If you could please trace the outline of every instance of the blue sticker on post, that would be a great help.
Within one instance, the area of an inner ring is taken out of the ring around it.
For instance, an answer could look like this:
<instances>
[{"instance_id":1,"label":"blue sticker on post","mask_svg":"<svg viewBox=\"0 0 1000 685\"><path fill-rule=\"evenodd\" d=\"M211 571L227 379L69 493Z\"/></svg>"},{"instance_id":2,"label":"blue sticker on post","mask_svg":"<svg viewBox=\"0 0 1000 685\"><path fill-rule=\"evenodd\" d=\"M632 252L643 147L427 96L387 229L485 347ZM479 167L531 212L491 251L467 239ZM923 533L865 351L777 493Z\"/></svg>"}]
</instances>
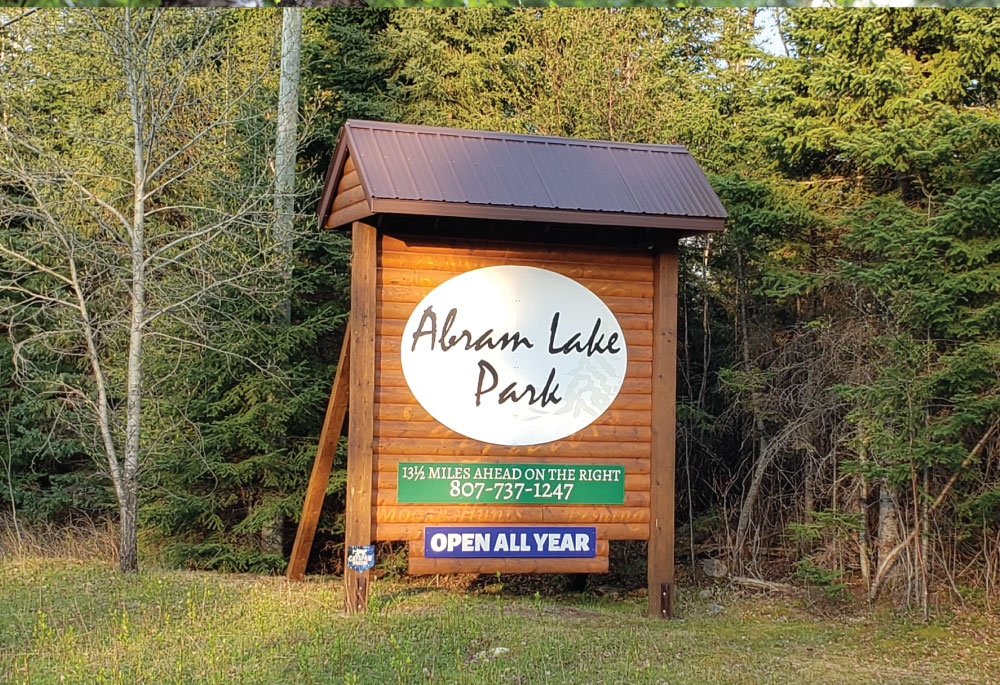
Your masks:
<instances>
[{"instance_id":1,"label":"blue sticker on post","mask_svg":"<svg viewBox=\"0 0 1000 685\"><path fill-rule=\"evenodd\" d=\"M348 548L347 561L347 566L351 569L358 572L364 572L372 568L374 564L374 545L361 545L359 546L351 546Z\"/></svg>"},{"instance_id":2,"label":"blue sticker on post","mask_svg":"<svg viewBox=\"0 0 1000 685\"><path fill-rule=\"evenodd\" d=\"M430 558L591 558L596 557L596 527L541 526L427 526L424 530L424 556Z\"/></svg>"}]
</instances>

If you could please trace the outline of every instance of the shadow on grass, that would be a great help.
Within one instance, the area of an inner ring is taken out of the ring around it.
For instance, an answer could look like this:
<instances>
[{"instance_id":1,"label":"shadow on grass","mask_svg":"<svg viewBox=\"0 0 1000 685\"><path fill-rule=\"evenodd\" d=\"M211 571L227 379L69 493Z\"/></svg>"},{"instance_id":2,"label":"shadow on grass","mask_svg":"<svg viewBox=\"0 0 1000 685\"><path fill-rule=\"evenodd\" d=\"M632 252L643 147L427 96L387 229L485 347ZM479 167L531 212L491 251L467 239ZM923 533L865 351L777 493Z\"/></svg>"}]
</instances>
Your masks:
<instances>
[{"instance_id":1,"label":"shadow on grass","mask_svg":"<svg viewBox=\"0 0 1000 685\"><path fill-rule=\"evenodd\" d=\"M369 612L380 613L402 602L407 599L436 592L442 592L437 588L426 586L413 586L411 587L404 587L387 592L380 592L370 597L369 602Z\"/></svg>"}]
</instances>

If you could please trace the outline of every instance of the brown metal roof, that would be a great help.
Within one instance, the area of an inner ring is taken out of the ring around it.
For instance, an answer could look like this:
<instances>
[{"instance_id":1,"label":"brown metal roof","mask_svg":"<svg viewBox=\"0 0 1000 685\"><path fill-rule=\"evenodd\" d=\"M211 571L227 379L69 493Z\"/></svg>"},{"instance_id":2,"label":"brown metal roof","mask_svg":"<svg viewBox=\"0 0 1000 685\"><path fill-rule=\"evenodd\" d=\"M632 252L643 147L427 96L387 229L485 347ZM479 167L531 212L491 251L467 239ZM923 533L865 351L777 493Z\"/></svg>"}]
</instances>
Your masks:
<instances>
[{"instance_id":1,"label":"brown metal roof","mask_svg":"<svg viewBox=\"0 0 1000 685\"><path fill-rule=\"evenodd\" d=\"M697 163L683 146L637 144L349 120L343 127L319 205L320 225L328 225L334 196L348 153L356 164L370 213L414 214L624 226L672 228L690 231L722 230L727 213Z\"/></svg>"}]
</instances>

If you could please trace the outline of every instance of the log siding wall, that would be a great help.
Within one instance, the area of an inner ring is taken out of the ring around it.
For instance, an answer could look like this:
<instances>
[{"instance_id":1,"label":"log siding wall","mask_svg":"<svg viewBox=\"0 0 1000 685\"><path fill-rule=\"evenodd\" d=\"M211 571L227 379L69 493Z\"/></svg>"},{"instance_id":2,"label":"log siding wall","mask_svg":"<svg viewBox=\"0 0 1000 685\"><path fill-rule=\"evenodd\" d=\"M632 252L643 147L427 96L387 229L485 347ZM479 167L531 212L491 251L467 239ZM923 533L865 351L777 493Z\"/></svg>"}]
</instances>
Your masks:
<instances>
[{"instance_id":1,"label":"log siding wall","mask_svg":"<svg viewBox=\"0 0 1000 685\"><path fill-rule=\"evenodd\" d=\"M595 572L607 569L607 541L611 539L648 539L650 515L650 465L653 303L653 256L647 251L549 247L525 244L451 240L380 235L377 263L376 294L375 388L372 491L372 526L376 541L410 541L410 573L525 571ZM407 319L425 294L450 278L474 269L499 265L524 265L548 269L576 280L601 298L618 319L625 335L629 361L623 388L609 409L591 425L562 440L538 445L515 447L487 444L455 433L432 418L416 401L403 379L400 358L400 336ZM396 499L396 464L401 461L495 463L603 463L626 467L625 505L487 505L481 504L399 505ZM435 560L422 558L423 525L490 524L488 523L597 525L598 558L590 559L512 560L453 559Z\"/></svg>"}]
</instances>

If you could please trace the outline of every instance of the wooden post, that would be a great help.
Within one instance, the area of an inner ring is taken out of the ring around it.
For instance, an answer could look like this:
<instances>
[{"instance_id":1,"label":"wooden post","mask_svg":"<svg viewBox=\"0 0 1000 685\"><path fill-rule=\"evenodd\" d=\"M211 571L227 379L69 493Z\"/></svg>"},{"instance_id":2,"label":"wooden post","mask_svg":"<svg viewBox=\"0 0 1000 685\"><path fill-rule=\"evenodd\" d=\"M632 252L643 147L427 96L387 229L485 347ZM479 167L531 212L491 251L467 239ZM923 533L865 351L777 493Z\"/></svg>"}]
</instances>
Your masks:
<instances>
[{"instance_id":1,"label":"wooden post","mask_svg":"<svg viewBox=\"0 0 1000 685\"><path fill-rule=\"evenodd\" d=\"M677 242L676 238L659 248L654 261L652 380L651 405L652 417L651 446L650 513L648 557L648 613L649 617L670 618L673 612L674 596L674 537L675 469L677 315L678 297L677 287L678 267Z\"/></svg>"},{"instance_id":2,"label":"wooden post","mask_svg":"<svg viewBox=\"0 0 1000 685\"><path fill-rule=\"evenodd\" d=\"M308 484L302 511L286 575L289 580L302 580L303 578L321 511L339 438L343 425L348 402L350 347L350 320L348 320L344 341L342 345L334 381L321 433L319 444Z\"/></svg>"},{"instance_id":3,"label":"wooden post","mask_svg":"<svg viewBox=\"0 0 1000 685\"><path fill-rule=\"evenodd\" d=\"M353 614L367 609L370 571L359 572L349 568L346 563L346 555L352 546L372 544L372 493L374 405L376 307L377 231L375 227L362 222L354 222L352 228L350 356L349 418L344 579L346 613Z\"/></svg>"}]
</instances>

